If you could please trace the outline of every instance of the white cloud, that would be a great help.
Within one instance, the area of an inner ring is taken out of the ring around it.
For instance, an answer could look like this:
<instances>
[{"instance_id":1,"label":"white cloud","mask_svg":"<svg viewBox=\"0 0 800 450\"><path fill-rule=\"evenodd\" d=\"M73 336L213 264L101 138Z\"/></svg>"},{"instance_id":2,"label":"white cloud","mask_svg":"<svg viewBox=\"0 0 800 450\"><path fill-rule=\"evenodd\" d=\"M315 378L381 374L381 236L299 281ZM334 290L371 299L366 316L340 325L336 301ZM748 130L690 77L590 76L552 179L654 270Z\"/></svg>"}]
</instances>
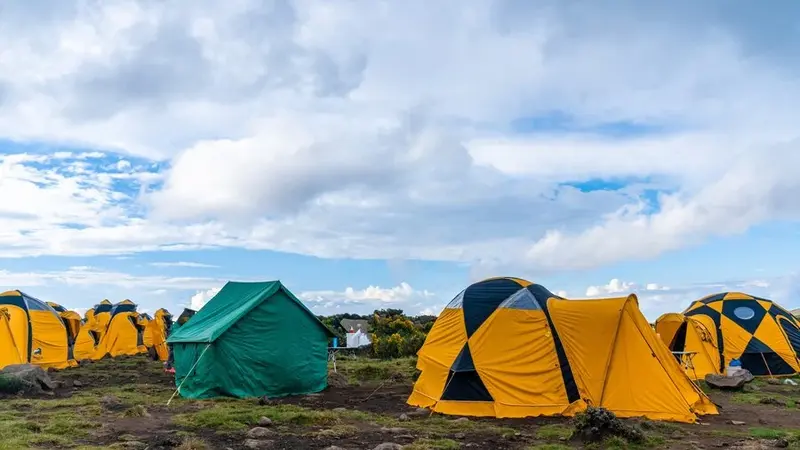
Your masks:
<instances>
[{"instance_id":1,"label":"white cloud","mask_svg":"<svg viewBox=\"0 0 800 450\"><path fill-rule=\"evenodd\" d=\"M615 278L611 280L608 284L600 286L589 286L586 291L585 295L588 297L594 297L612 294L627 294L631 292L631 290L635 289L637 285L634 283L626 282Z\"/></svg>"},{"instance_id":2,"label":"white cloud","mask_svg":"<svg viewBox=\"0 0 800 450\"><path fill-rule=\"evenodd\" d=\"M0 139L125 153L125 160L98 152L63 151L0 156L0 257L117 254L152 251L230 247L284 251L327 257L426 259L467 262L483 268L513 265L534 271L594 267L622 260L650 258L719 235L735 234L776 219L800 220L796 112L800 91L793 45L779 47L787 38L768 42L755 35L747 12L726 5L724 15L703 4L685 2L666 11L632 2L612 7L590 3L479 1L471 4L418 2L359 4L306 0L270 3L247 0L238 2L162 3L62 2L43 16L39 7L22 3L5 8L0 21L0 39L7 43L0 58ZM570 123L523 134L509 132L509 122L525 117L545 121L561 114ZM636 179L626 189L585 192L569 184ZM638 137L610 137L607 129L645 126L658 130ZM768 14L790 18L794 12L774 8Z\"/></svg>"},{"instance_id":3,"label":"white cloud","mask_svg":"<svg viewBox=\"0 0 800 450\"><path fill-rule=\"evenodd\" d=\"M407 310L411 314L417 313L408 309L437 300L436 294L426 290L417 290L404 281L400 285L389 288L382 288L378 286L370 286L360 290L349 287L342 291L325 290L319 291L306 291L299 294L299 298L320 313L334 307L345 307L352 312L369 313L376 309L387 308L398 308ZM429 310L433 306L420 309Z\"/></svg>"},{"instance_id":4,"label":"white cloud","mask_svg":"<svg viewBox=\"0 0 800 450\"><path fill-rule=\"evenodd\" d=\"M148 264L155 267L176 267L199 268L218 268L218 265L214 265L202 263L194 262L179 261L175 262L155 262Z\"/></svg>"},{"instance_id":5,"label":"white cloud","mask_svg":"<svg viewBox=\"0 0 800 450\"><path fill-rule=\"evenodd\" d=\"M196 294L191 297L188 307L196 311L199 310L213 298L222 288L218 287L202 291L198 291Z\"/></svg>"}]
</instances>

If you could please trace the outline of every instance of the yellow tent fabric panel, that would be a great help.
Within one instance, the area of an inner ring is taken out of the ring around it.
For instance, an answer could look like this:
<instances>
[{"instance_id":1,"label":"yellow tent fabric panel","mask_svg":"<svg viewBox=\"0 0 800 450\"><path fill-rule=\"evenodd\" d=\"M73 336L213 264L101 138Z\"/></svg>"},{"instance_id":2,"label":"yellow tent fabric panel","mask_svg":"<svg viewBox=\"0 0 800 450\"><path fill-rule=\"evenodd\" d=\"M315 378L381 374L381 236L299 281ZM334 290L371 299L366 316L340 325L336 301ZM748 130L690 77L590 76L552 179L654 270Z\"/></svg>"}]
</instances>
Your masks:
<instances>
[{"instance_id":1,"label":"yellow tent fabric panel","mask_svg":"<svg viewBox=\"0 0 800 450\"><path fill-rule=\"evenodd\" d=\"M666 345L669 346L675 337L678 330L684 323L686 317L681 314L673 313L667 313L658 318L655 323L655 331Z\"/></svg>"},{"instance_id":2,"label":"yellow tent fabric panel","mask_svg":"<svg viewBox=\"0 0 800 450\"><path fill-rule=\"evenodd\" d=\"M39 365L43 367L61 369L68 367L68 347L66 330L59 317L49 311L30 310L28 313L31 321L32 335L32 353L30 357L31 363Z\"/></svg>"},{"instance_id":3,"label":"yellow tent fabric panel","mask_svg":"<svg viewBox=\"0 0 800 450\"><path fill-rule=\"evenodd\" d=\"M101 349L99 349L95 340L91 327L88 324L80 329L76 339L73 354L77 361L92 360L98 360L105 356L105 352Z\"/></svg>"},{"instance_id":4,"label":"yellow tent fabric panel","mask_svg":"<svg viewBox=\"0 0 800 450\"><path fill-rule=\"evenodd\" d=\"M493 398L496 417L517 417L562 414L570 404L567 397L553 341L553 337L544 312L540 310L518 310L499 307L469 340L471 354L476 368L485 386Z\"/></svg>"},{"instance_id":5,"label":"yellow tent fabric panel","mask_svg":"<svg viewBox=\"0 0 800 450\"><path fill-rule=\"evenodd\" d=\"M134 312L132 313L125 312L116 314L111 320L107 330L101 341L101 345L105 352L112 357L127 355L135 355L143 353L147 351L140 339L140 334L135 325L139 323L138 314Z\"/></svg>"},{"instance_id":6,"label":"yellow tent fabric panel","mask_svg":"<svg viewBox=\"0 0 800 450\"><path fill-rule=\"evenodd\" d=\"M148 321L145 327L145 331L144 338L145 346L154 350L155 354L160 361L167 361L169 354L168 347L166 341L167 337L167 330L168 326L167 321L171 319L169 312L163 309L159 309L152 320Z\"/></svg>"},{"instance_id":7,"label":"yellow tent fabric panel","mask_svg":"<svg viewBox=\"0 0 800 450\"><path fill-rule=\"evenodd\" d=\"M0 305L0 310L5 311L10 329L15 341L17 350L23 362L27 362L29 357L28 352L29 347L28 343L30 338L29 333L29 319L25 310L17 306L9 305Z\"/></svg>"},{"instance_id":8,"label":"yellow tent fabric panel","mask_svg":"<svg viewBox=\"0 0 800 450\"><path fill-rule=\"evenodd\" d=\"M21 348L16 341L9 320L9 315L6 309L0 307L0 369L12 364L22 364L25 360L22 356Z\"/></svg>"},{"instance_id":9,"label":"yellow tent fabric panel","mask_svg":"<svg viewBox=\"0 0 800 450\"><path fill-rule=\"evenodd\" d=\"M463 310L446 308L437 319L429 333L423 346L418 353L417 368L422 372L414 387L412 397L420 406L428 407L436 403L443 391L449 370L467 340L466 333L464 327Z\"/></svg>"},{"instance_id":10,"label":"yellow tent fabric panel","mask_svg":"<svg viewBox=\"0 0 800 450\"><path fill-rule=\"evenodd\" d=\"M762 320L753 336L764 342L769 342L770 350L779 355L784 361L790 365L795 372L799 371L797 356L794 351L788 339L786 338L785 333L779 326L778 322L773 320Z\"/></svg>"},{"instance_id":11,"label":"yellow tent fabric panel","mask_svg":"<svg viewBox=\"0 0 800 450\"><path fill-rule=\"evenodd\" d=\"M656 332L663 342L671 351L680 352L695 353L692 357L685 355L681 358L685 361L686 374L693 379L704 379L707 374L720 374L720 355L717 340L716 328L712 319L707 316L701 315L688 317L678 313L669 313L661 316L656 322ZM679 329L683 330L679 337Z\"/></svg>"}]
</instances>

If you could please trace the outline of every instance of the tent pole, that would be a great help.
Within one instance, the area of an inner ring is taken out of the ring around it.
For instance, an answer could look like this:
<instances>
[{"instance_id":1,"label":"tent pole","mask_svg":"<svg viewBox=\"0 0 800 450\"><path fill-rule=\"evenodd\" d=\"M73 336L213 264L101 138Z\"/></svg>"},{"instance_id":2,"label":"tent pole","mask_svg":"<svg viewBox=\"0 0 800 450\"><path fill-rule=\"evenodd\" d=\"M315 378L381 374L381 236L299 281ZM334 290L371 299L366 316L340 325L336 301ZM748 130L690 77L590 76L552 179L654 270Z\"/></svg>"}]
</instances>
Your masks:
<instances>
[{"instance_id":1,"label":"tent pole","mask_svg":"<svg viewBox=\"0 0 800 450\"><path fill-rule=\"evenodd\" d=\"M209 343L200 355L197 360L177 388L168 401L166 405L169 406L171 402L178 393L180 389L184 383L189 377L192 373L203 356L208 348L210 347L211 343Z\"/></svg>"},{"instance_id":2,"label":"tent pole","mask_svg":"<svg viewBox=\"0 0 800 450\"><path fill-rule=\"evenodd\" d=\"M764 356L763 352L760 352L760 354L767 370L770 377L770 378L774 378L773 374L772 374L770 369L768 365Z\"/></svg>"}]
</instances>

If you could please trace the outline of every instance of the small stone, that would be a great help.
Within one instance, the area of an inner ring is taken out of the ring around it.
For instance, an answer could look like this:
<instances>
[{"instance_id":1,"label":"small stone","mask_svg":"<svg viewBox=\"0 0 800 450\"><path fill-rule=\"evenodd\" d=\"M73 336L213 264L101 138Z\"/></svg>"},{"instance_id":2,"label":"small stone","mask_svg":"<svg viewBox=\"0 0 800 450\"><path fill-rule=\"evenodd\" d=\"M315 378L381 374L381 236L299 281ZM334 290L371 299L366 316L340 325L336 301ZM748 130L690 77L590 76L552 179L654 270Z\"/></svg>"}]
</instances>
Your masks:
<instances>
[{"instance_id":1,"label":"small stone","mask_svg":"<svg viewBox=\"0 0 800 450\"><path fill-rule=\"evenodd\" d=\"M774 378L770 378L766 380L767 383L773 385L780 385L783 383L778 379Z\"/></svg>"},{"instance_id":2,"label":"small stone","mask_svg":"<svg viewBox=\"0 0 800 450\"><path fill-rule=\"evenodd\" d=\"M243 446L247 448L254 449L259 449L270 448L274 445L274 441L269 440L248 439L244 441Z\"/></svg>"},{"instance_id":3,"label":"small stone","mask_svg":"<svg viewBox=\"0 0 800 450\"><path fill-rule=\"evenodd\" d=\"M455 433L453 437L456 439L464 439L466 438L466 434L464 433Z\"/></svg>"},{"instance_id":4,"label":"small stone","mask_svg":"<svg viewBox=\"0 0 800 450\"><path fill-rule=\"evenodd\" d=\"M262 427L255 427L247 432L247 437L253 439L264 438L273 435L272 431L266 428Z\"/></svg>"},{"instance_id":5,"label":"small stone","mask_svg":"<svg viewBox=\"0 0 800 450\"><path fill-rule=\"evenodd\" d=\"M429 410L425 408L415 408L415 409L408 413L408 414L416 416L426 416L430 414Z\"/></svg>"},{"instance_id":6,"label":"small stone","mask_svg":"<svg viewBox=\"0 0 800 450\"><path fill-rule=\"evenodd\" d=\"M415 436L408 434L405 434L401 435L396 435L395 438L401 440L415 440L416 438Z\"/></svg>"},{"instance_id":7,"label":"small stone","mask_svg":"<svg viewBox=\"0 0 800 450\"><path fill-rule=\"evenodd\" d=\"M258 425L262 427L267 427L272 425L273 423L271 419L267 417L261 417L259 420Z\"/></svg>"},{"instance_id":8,"label":"small stone","mask_svg":"<svg viewBox=\"0 0 800 450\"><path fill-rule=\"evenodd\" d=\"M404 428L398 427L383 427L379 430L383 432L398 434L399 433L404 433L408 431Z\"/></svg>"},{"instance_id":9,"label":"small stone","mask_svg":"<svg viewBox=\"0 0 800 450\"><path fill-rule=\"evenodd\" d=\"M398 418L399 421L407 421L409 420L409 416L408 415L404 413L405 414L400 414L400 416Z\"/></svg>"},{"instance_id":10,"label":"small stone","mask_svg":"<svg viewBox=\"0 0 800 450\"><path fill-rule=\"evenodd\" d=\"M744 425L747 423L743 421L731 420L729 423L732 425L736 425L739 426Z\"/></svg>"},{"instance_id":11,"label":"small stone","mask_svg":"<svg viewBox=\"0 0 800 450\"><path fill-rule=\"evenodd\" d=\"M458 422L460 423L467 422L471 421L466 417L462 417L455 419L454 422Z\"/></svg>"},{"instance_id":12,"label":"small stone","mask_svg":"<svg viewBox=\"0 0 800 450\"><path fill-rule=\"evenodd\" d=\"M79 380L74 380L73 382L73 386L76 387L82 387L84 383Z\"/></svg>"},{"instance_id":13,"label":"small stone","mask_svg":"<svg viewBox=\"0 0 800 450\"><path fill-rule=\"evenodd\" d=\"M347 412L347 408L342 407L338 407L333 409L334 412L342 413L343 412Z\"/></svg>"},{"instance_id":14,"label":"small stone","mask_svg":"<svg viewBox=\"0 0 800 450\"><path fill-rule=\"evenodd\" d=\"M775 441L773 445L777 448L788 448L789 444L788 440L783 438L780 438Z\"/></svg>"},{"instance_id":15,"label":"small stone","mask_svg":"<svg viewBox=\"0 0 800 450\"><path fill-rule=\"evenodd\" d=\"M400 444L394 443L382 443L373 448L373 450L402 450L402 446Z\"/></svg>"},{"instance_id":16,"label":"small stone","mask_svg":"<svg viewBox=\"0 0 800 450\"><path fill-rule=\"evenodd\" d=\"M332 445L327 447L326 447L322 450L346 450L343 448L338 446Z\"/></svg>"}]
</instances>

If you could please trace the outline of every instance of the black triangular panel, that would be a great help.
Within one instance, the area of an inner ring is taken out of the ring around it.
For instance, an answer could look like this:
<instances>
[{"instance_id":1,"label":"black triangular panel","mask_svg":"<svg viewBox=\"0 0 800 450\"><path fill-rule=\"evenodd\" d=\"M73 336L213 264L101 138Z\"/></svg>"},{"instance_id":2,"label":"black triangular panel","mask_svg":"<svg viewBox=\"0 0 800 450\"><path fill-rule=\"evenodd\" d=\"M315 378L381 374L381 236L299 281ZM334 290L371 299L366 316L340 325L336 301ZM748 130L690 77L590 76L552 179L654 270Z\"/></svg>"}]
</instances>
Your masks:
<instances>
[{"instance_id":1,"label":"black triangular panel","mask_svg":"<svg viewBox=\"0 0 800 450\"><path fill-rule=\"evenodd\" d=\"M493 398L486 388L477 371L456 372L450 371L441 400L462 401L493 401Z\"/></svg>"},{"instance_id":2,"label":"black triangular panel","mask_svg":"<svg viewBox=\"0 0 800 450\"><path fill-rule=\"evenodd\" d=\"M756 376L779 375L788 375L796 373L791 366L776 353L746 353L741 356L740 360L742 364L742 367L746 369ZM766 360L767 365L763 364Z\"/></svg>"},{"instance_id":3,"label":"black triangular panel","mask_svg":"<svg viewBox=\"0 0 800 450\"><path fill-rule=\"evenodd\" d=\"M773 353L774 351L768 346L760 340L755 337L751 337L751 338L743 352L744 354L753 353L759 354L764 353Z\"/></svg>"},{"instance_id":4,"label":"black triangular panel","mask_svg":"<svg viewBox=\"0 0 800 450\"><path fill-rule=\"evenodd\" d=\"M475 369L468 342L465 344L458 356L451 367L451 371L458 372L475 371Z\"/></svg>"}]
</instances>

